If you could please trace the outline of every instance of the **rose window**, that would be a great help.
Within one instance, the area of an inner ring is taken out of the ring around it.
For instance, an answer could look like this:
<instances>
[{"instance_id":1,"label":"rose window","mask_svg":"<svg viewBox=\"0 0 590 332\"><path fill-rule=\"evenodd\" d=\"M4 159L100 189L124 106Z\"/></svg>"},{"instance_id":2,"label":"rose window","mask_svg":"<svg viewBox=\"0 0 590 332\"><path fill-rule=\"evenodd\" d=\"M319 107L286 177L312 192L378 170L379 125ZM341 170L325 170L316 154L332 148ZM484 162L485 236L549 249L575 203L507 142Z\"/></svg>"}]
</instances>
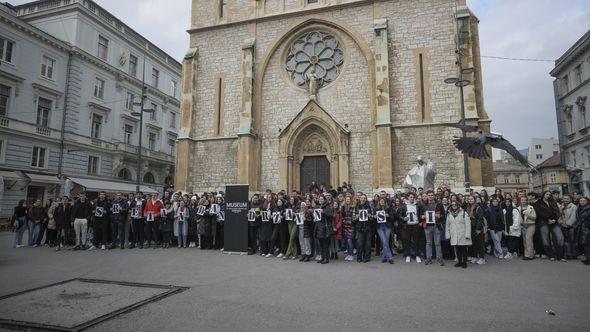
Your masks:
<instances>
[{"instance_id":1,"label":"rose window","mask_svg":"<svg viewBox=\"0 0 590 332\"><path fill-rule=\"evenodd\" d=\"M340 72L344 59L344 54L340 43L334 36L325 32L315 31L304 34L294 41L289 50L286 60L286 69L292 80L298 87L308 87L310 75L314 72L317 79L318 87L324 86L336 79Z\"/></svg>"}]
</instances>

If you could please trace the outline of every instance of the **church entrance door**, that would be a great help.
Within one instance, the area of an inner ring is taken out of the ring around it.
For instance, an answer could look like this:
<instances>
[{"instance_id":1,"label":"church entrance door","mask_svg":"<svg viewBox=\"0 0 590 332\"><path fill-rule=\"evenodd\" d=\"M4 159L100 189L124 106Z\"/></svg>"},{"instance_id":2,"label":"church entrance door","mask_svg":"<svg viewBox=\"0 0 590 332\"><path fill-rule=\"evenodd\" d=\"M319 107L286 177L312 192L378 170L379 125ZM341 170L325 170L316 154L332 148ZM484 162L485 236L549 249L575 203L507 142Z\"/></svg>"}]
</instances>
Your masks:
<instances>
[{"instance_id":1,"label":"church entrance door","mask_svg":"<svg viewBox=\"0 0 590 332\"><path fill-rule=\"evenodd\" d=\"M312 182L314 182L319 186L323 185L327 188L330 184L330 164L326 156L306 156L303 160L300 167L300 177L301 191L303 192L307 191Z\"/></svg>"}]
</instances>

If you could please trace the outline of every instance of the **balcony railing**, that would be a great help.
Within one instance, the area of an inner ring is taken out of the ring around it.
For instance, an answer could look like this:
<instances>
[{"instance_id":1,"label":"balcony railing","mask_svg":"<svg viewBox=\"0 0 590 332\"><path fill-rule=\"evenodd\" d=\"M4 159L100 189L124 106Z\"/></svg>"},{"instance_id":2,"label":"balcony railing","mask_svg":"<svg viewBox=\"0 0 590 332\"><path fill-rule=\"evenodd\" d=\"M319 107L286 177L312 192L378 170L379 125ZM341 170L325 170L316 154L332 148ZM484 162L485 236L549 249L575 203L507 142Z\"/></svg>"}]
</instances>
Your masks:
<instances>
[{"instance_id":1,"label":"balcony railing","mask_svg":"<svg viewBox=\"0 0 590 332\"><path fill-rule=\"evenodd\" d=\"M52 132L50 128L44 127L37 127L36 129L36 133L40 135L50 137Z\"/></svg>"},{"instance_id":2,"label":"balcony railing","mask_svg":"<svg viewBox=\"0 0 590 332\"><path fill-rule=\"evenodd\" d=\"M60 139L60 132L52 128L41 126L36 125L38 124L30 123L26 122L12 118L0 117L0 128L6 128L12 132L21 132L29 134L34 134L53 139Z\"/></svg>"}]
</instances>

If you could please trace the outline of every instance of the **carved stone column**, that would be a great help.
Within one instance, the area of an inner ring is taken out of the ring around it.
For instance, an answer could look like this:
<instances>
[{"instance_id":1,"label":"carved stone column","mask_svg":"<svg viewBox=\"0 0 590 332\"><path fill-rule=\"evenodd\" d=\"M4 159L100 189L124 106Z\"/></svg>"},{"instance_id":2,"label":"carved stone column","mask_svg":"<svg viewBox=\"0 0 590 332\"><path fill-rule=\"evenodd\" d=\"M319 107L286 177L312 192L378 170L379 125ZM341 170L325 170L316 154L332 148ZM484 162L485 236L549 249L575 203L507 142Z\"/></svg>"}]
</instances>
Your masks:
<instances>
[{"instance_id":1,"label":"carved stone column","mask_svg":"<svg viewBox=\"0 0 590 332\"><path fill-rule=\"evenodd\" d=\"M387 19L375 19L374 24L375 62L375 71L376 87L375 92L376 108L376 147L373 148L373 153L377 153L374 159L376 161L378 173L374 175L378 177L377 183L379 188L388 189L393 187L392 154L391 123L391 115L389 93L390 86L389 81L389 68Z\"/></svg>"},{"instance_id":2,"label":"carved stone column","mask_svg":"<svg viewBox=\"0 0 590 332\"><path fill-rule=\"evenodd\" d=\"M250 185L250 191L258 191L259 165L259 139L253 131L253 83L254 61L254 40L248 42L243 46L242 59L242 102L239 131L238 134L238 171L237 178L239 183Z\"/></svg>"},{"instance_id":3,"label":"carved stone column","mask_svg":"<svg viewBox=\"0 0 590 332\"><path fill-rule=\"evenodd\" d=\"M175 190L187 191L191 191L189 180L191 176L191 167L190 156L195 153L195 143L193 139L195 134L196 100L197 68L198 52L198 48L190 48L183 61L181 105L181 121L176 150Z\"/></svg>"}]
</instances>

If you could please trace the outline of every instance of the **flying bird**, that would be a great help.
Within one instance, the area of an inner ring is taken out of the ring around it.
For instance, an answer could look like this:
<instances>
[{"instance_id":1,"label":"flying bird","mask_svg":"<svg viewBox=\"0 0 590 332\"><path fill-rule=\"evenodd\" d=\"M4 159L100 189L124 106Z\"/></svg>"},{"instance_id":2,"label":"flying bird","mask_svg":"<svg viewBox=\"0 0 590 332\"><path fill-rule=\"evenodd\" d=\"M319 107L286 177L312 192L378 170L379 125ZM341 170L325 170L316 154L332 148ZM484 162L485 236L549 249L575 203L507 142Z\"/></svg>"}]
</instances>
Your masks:
<instances>
[{"instance_id":1,"label":"flying bird","mask_svg":"<svg viewBox=\"0 0 590 332\"><path fill-rule=\"evenodd\" d=\"M456 124L447 124L446 126L460 129L461 130L464 132L477 132L482 129L478 126L469 125L463 124L460 122Z\"/></svg>"},{"instance_id":2,"label":"flying bird","mask_svg":"<svg viewBox=\"0 0 590 332\"><path fill-rule=\"evenodd\" d=\"M459 151L466 153L469 157L477 159L486 159L490 157L487 151L487 145L499 149L506 151L508 153L524 166L531 169L531 166L526 158L507 140L498 134L491 134L484 133L482 129L480 128L475 136L471 137L465 137L459 138L457 137L452 141Z\"/></svg>"}]
</instances>

